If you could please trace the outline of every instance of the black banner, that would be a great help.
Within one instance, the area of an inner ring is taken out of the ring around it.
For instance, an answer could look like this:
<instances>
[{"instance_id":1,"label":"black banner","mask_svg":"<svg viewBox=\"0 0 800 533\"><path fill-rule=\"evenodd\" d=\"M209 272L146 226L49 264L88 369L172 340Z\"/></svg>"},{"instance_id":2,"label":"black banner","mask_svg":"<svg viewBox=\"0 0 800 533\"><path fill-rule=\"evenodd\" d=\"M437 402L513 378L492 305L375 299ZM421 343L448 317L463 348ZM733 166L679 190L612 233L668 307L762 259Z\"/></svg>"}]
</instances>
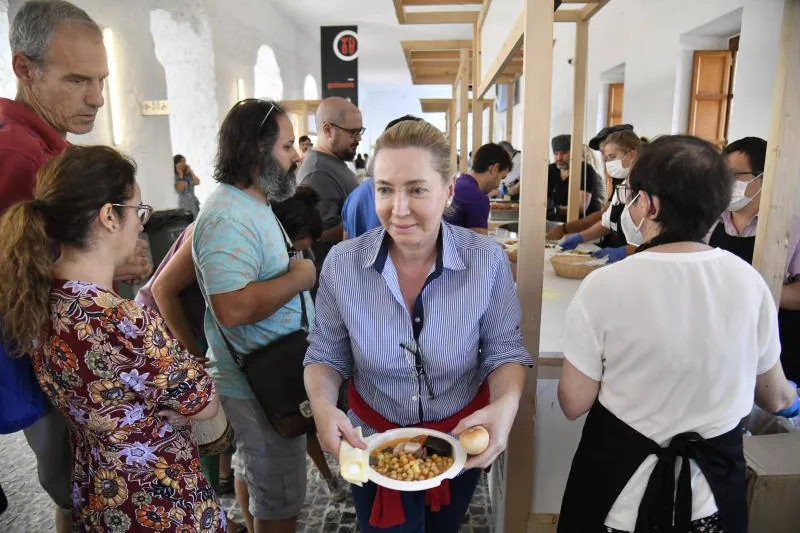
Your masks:
<instances>
[{"instance_id":1,"label":"black banner","mask_svg":"<svg viewBox=\"0 0 800 533\"><path fill-rule=\"evenodd\" d=\"M357 31L357 26L322 26L321 31L321 62L322 98L337 96L347 99L357 106L358 102L358 59L359 47Z\"/></svg>"}]
</instances>

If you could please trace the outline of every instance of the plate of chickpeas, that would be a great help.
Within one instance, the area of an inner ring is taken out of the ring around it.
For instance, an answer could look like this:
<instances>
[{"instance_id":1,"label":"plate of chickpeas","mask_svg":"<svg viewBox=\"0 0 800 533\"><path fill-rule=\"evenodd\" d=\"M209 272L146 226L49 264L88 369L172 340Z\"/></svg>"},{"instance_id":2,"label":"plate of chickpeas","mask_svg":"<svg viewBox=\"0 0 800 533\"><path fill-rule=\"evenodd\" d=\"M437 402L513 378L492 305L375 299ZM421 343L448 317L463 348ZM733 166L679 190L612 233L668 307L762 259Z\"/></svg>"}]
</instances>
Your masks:
<instances>
[{"instance_id":1,"label":"plate of chickpeas","mask_svg":"<svg viewBox=\"0 0 800 533\"><path fill-rule=\"evenodd\" d=\"M450 435L433 430L418 428L403 428L380 433L367 438L370 472L369 479L379 485L402 491L420 491L438 486L446 479L455 478L463 469L467 455L459 441Z\"/></svg>"}]
</instances>

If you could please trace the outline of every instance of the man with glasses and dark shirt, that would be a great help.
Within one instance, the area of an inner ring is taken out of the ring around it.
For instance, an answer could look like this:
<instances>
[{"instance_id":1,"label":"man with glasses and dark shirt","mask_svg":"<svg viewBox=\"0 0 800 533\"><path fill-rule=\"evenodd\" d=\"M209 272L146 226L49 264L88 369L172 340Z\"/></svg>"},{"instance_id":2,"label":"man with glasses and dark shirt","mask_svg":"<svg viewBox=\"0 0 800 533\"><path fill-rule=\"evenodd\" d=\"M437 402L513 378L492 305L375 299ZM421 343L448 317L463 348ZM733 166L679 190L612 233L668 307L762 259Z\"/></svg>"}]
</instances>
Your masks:
<instances>
[{"instance_id":1,"label":"man with glasses and dark shirt","mask_svg":"<svg viewBox=\"0 0 800 533\"><path fill-rule=\"evenodd\" d=\"M342 210L347 196L359 185L355 175L344 162L354 160L364 129L361 113L357 107L347 100L339 97L332 97L322 100L316 112L317 145L308 152L298 174L298 182L314 189L321 198L319 207L323 222L323 235L312 247L318 271L320 270L329 250L338 242L343 240Z\"/></svg>"}]
</instances>

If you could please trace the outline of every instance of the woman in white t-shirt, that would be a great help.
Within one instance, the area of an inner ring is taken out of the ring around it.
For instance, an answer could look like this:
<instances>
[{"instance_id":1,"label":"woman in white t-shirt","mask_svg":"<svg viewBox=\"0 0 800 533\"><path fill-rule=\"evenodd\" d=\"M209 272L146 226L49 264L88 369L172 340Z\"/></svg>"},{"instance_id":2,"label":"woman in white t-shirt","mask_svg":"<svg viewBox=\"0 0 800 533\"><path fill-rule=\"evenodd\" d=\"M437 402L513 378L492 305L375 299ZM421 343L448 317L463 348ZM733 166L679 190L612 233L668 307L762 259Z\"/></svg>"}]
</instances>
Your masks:
<instances>
[{"instance_id":1,"label":"woman in white t-shirt","mask_svg":"<svg viewBox=\"0 0 800 533\"><path fill-rule=\"evenodd\" d=\"M780 363L776 305L763 279L750 265L730 253L704 245L701 240L730 201L733 178L722 156L707 141L685 136L667 136L643 148L629 176L630 190L621 192L626 205L620 220L629 241L644 243L629 259L597 271L586 278L569 307L564 334L564 366L559 387L559 402L570 420L589 412L562 503L558 533L616 531L643 533L657 531L746 533L745 473L739 420L750 412L754 399L759 406L782 416L795 416L800 409L796 387L786 380Z\"/></svg>"}]
</instances>

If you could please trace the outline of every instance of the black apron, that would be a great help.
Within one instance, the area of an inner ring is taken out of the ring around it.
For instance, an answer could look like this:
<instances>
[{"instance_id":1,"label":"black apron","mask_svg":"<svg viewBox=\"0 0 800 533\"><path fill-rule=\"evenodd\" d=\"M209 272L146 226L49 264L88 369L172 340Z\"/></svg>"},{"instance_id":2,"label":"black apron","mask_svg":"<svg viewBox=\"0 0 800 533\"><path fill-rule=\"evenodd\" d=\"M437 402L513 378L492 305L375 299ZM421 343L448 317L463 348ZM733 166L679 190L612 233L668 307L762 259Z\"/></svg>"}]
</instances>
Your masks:
<instances>
[{"instance_id":1,"label":"black apron","mask_svg":"<svg viewBox=\"0 0 800 533\"><path fill-rule=\"evenodd\" d=\"M782 348L781 357L782 365L787 378L800 383L800 311L784 309L779 309L778 315L780 339ZM755 237L742 237L727 235L723 222L719 222L709 240L709 245L726 250L752 264L754 251Z\"/></svg>"},{"instance_id":2,"label":"black apron","mask_svg":"<svg viewBox=\"0 0 800 533\"><path fill-rule=\"evenodd\" d=\"M650 455L658 455L658 461L651 475L639 508L634 533L687 533L691 530L692 496L689 457L696 462L711 488L725 533L747 533L747 508L742 433L738 427L718 437L706 439L693 432L680 434L673 437L668 447L664 448L635 430L615 416L596 400L587 417L579 446L573 461L563 500L557 529L558 533L593 533L601 530L608 513L622 490L644 460ZM677 457L683 458L676 486L674 473Z\"/></svg>"},{"instance_id":3,"label":"black apron","mask_svg":"<svg viewBox=\"0 0 800 533\"><path fill-rule=\"evenodd\" d=\"M755 237L743 237L727 235L724 222L720 221L715 228L709 240L709 246L721 248L730 252L752 265L754 251Z\"/></svg>"},{"instance_id":4,"label":"black apron","mask_svg":"<svg viewBox=\"0 0 800 533\"><path fill-rule=\"evenodd\" d=\"M611 206L610 216L609 218L613 228L610 233L602 238L599 244L601 248L610 247L620 247L629 244L622 229L621 220L622 213L625 206L625 202L619 202L619 203ZM624 183L624 180L613 180L615 192L618 185ZM619 181L619 183L614 182Z\"/></svg>"}]
</instances>

